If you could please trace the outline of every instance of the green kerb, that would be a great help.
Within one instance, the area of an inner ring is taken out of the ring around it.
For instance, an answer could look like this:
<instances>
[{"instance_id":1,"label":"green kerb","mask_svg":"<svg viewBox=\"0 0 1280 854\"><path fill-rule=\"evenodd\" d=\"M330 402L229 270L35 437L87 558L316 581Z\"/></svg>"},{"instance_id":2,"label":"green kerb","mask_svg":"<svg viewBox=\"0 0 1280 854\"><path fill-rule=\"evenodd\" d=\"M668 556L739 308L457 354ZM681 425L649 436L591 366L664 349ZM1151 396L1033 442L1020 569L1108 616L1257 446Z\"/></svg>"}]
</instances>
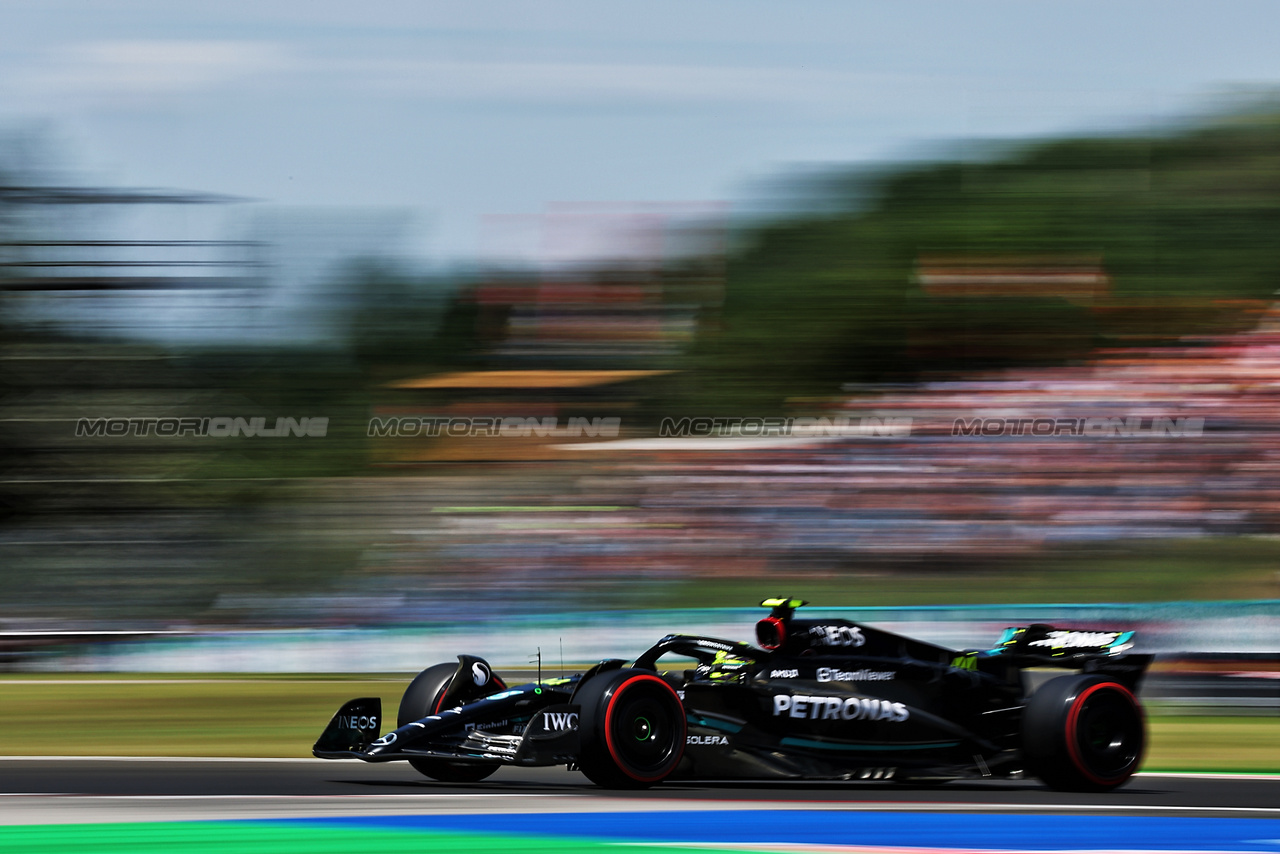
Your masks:
<instances>
[{"instance_id":1,"label":"green kerb","mask_svg":"<svg viewBox=\"0 0 1280 854\"><path fill-rule=\"evenodd\" d=\"M0 827L0 849L9 854L78 854L89 850L98 854L167 854L178 851L188 854L209 854L227 852L254 854L346 854L356 851L376 851L380 854L421 854L425 851L476 854L508 854L516 850L530 854L561 854L617 852L619 845L603 840L537 835L444 833L439 831L366 829L265 821L232 821L11 826ZM647 852L694 852L690 848L645 845Z\"/></svg>"}]
</instances>

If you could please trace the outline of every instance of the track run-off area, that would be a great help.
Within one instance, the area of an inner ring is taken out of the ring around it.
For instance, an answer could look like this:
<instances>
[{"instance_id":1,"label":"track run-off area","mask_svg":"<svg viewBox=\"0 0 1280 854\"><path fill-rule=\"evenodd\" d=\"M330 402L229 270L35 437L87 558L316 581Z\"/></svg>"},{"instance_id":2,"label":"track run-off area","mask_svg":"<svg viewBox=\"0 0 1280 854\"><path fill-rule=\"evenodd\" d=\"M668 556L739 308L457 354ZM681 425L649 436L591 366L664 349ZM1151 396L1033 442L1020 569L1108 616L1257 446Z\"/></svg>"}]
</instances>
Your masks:
<instances>
[{"instance_id":1,"label":"track run-off area","mask_svg":"<svg viewBox=\"0 0 1280 854\"><path fill-rule=\"evenodd\" d=\"M435 784L401 763L377 765L304 759L203 759L107 757L0 757L0 852L120 851L380 851L617 851L623 849L708 851L1111 851L1280 852L1280 775L1141 774L1117 791L1100 795L1055 792L1034 781L958 781L927 788L882 781L766 783L707 781L671 783L640 792L605 792L565 769L503 769L485 782L462 785Z\"/></svg>"}]
</instances>

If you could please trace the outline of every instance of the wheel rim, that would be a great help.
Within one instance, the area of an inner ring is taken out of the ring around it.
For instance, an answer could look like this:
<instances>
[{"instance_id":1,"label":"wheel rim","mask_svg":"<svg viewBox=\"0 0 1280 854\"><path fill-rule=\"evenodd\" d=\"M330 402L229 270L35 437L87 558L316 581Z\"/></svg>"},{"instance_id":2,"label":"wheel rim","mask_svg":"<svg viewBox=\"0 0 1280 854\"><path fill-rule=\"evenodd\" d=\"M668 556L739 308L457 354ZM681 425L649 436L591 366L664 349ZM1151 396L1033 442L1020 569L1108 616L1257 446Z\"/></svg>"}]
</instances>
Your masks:
<instances>
[{"instance_id":1,"label":"wheel rim","mask_svg":"<svg viewBox=\"0 0 1280 854\"><path fill-rule=\"evenodd\" d=\"M1080 770L1096 782L1107 784L1122 781L1131 775L1140 758L1144 739L1142 720L1131 694L1121 686L1112 684L1093 685L1079 696L1072 709L1068 735L1071 752Z\"/></svg>"},{"instance_id":2,"label":"wheel rim","mask_svg":"<svg viewBox=\"0 0 1280 854\"><path fill-rule=\"evenodd\" d=\"M631 776L641 781L656 779L665 775L678 760L683 751L684 731L683 708L669 687L651 677L637 677L632 681L625 682L618 688L610 702L606 723L606 732L610 749L619 765Z\"/></svg>"}]
</instances>

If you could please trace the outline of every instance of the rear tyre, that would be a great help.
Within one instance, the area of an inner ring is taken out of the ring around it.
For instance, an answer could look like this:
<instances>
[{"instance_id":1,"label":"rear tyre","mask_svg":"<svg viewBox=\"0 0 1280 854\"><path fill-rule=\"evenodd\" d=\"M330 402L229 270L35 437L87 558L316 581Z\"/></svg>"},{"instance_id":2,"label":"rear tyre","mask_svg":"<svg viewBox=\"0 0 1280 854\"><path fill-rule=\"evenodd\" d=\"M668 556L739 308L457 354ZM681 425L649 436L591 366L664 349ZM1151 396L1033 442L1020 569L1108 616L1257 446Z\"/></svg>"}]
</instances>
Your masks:
<instances>
[{"instance_id":1,"label":"rear tyre","mask_svg":"<svg viewBox=\"0 0 1280 854\"><path fill-rule=\"evenodd\" d=\"M580 706L580 748L579 766L587 777L601 787L619 789L646 788L662 781L674 771L683 756L687 733L686 717L682 701L670 685L652 672L627 669L608 672L592 679L579 689L575 702Z\"/></svg>"},{"instance_id":2,"label":"rear tyre","mask_svg":"<svg viewBox=\"0 0 1280 854\"><path fill-rule=\"evenodd\" d=\"M1098 676L1079 675L1058 677L1043 685L1031 698L1024 713L1024 752L1028 770L1052 788L1069 791L1108 791L1125 783L1138 770L1145 745L1145 723L1140 705L1130 690L1117 682Z\"/></svg>"},{"instance_id":3,"label":"rear tyre","mask_svg":"<svg viewBox=\"0 0 1280 854\"><path fill-rule=\"evenodd\" d=\"M397 728L439 712L445 689L458 667L457 663L442 663L425 669L410 683L401 700L397 718ZM418 757L409 759L409 763L423 775L442 782L475 782L485 779L498 769L499 765L464 762L455 762Z\"/></svg>"}]
</instances>

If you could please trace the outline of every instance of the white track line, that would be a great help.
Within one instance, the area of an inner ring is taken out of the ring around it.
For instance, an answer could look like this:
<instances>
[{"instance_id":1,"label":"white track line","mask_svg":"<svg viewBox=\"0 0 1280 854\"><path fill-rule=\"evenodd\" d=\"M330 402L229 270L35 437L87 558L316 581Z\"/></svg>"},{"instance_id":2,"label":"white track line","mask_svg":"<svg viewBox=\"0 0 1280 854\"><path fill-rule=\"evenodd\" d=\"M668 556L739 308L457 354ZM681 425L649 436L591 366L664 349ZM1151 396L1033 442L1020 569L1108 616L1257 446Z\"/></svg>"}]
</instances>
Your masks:
<instances>
[{"instance_id":1,"label":"white track line","mask_svg":"<svg viewBox=\"0 0 1280 854\"><path fill-rule=\"evenodd\" d=\"M682 801L659 799L632 800L596 796L588 792L544 793L510 793L485 791L472 793L356 794L326 795L239 794L209 795L108 795L61 793L0 793L0 799L41 798L70 801L174 802L267 801L286 803L308 802L335 803L452 801L466 799L485 801L492 799L568 799L626 812L750 811L761 810L885 812L1063 812L1238 813L1280 815L1280 808L1253 807L1098 804L1028 804L952 802L875 802L686 800ZM571 807L557 812L581 811Z\"/></svg>"},{"instance_id":2,"label":"white track line","mask_svg":"<svg viewBox=\"0 0 1280 854\"><path fill-rule=\"evenodd\" d=\"M88 685L166 685L215 684L262 684L276 686L295 684L318 684L331 685L357 683L372 683L403 684L403 679L386 679L366 678L344 679L228 679L182 678L112 679L0 679L0 688L13 685L35 686Z\"/></svg>"},{"instance_id":3,"label":"white track line","mask_svg":"<svg viewBox=\"0 0 1280 854\"><path fill-rule=\"evenodd\" d=\"M330 764L336 761L311 757L229 757L207 756L139 756L117 755L0 755L0 761L49 761L155 762L270 763ZM1139 772L1135 777L1149 778L1216 779L1280 781L1280 774L1239 772ZM791 785L812 785L815 780L760 780L764 784L782 786ZM702 783L743 782L745 780L715 780L678 781L681 782Z\"/></svg>"},{"instance_id":4,"label":"white track line","mask_svg":"<svg viewBox=\"0 0 1280 854\"><path fill-rule=\"evenodd\" d=\"M469 798L533 798L566 797L560 793L510 793L485 791L476 793L368 794L313 795L281 794L226 794L126 795L30 792L26 793L0 793L0 798L61 798L107 800L185 801L221 800L367 800L400 799L404 800Z\"/></svg>"},{"instance_id":5,"label":"white track line","mask_svg":"<svg viewBox=\"0 0 1280 854\"><path fill-rule=\"evenodd\" d=\"M1280 780L1280 774L1238 772L1140 772L1134 776L1143 777L1156 777L1202 779L1239 779L1262 780Z\"/></svg>"},{"instance_id":6,"label":"white track line","mask_svg":"<svg viewBox=\"0 0 1280 854\"><path fill-rule=\"evenodd\" d=\"M29 761L56 762L64 761L68 762L91 761L116 762L203 763L278 763L331 764L335 761L311 757L225 757L193 756L189 757L175 756L116 756L94 755L5 755L0 757L0 761L24 762Z\"/></svg>"}]
</instances>

